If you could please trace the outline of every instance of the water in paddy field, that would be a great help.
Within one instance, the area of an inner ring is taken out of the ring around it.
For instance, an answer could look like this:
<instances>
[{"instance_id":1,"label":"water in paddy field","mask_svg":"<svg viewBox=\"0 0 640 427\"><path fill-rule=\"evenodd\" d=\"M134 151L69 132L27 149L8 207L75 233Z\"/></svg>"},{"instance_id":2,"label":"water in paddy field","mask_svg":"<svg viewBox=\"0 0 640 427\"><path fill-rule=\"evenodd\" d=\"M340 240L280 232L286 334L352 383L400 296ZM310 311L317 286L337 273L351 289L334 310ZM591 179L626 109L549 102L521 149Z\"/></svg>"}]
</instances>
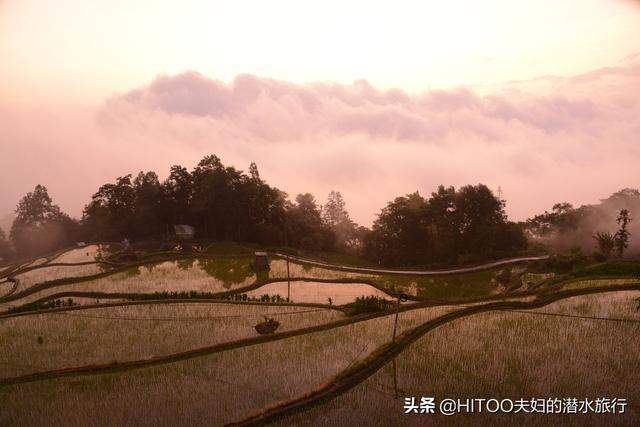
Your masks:
<instances>
[{"instance_id":1,"label":"water in paddy field","mask_svg":"<svg viewBox=\"0 0 640 427\"><path fill-rule=\"evenodd\" d=\"M320 303L327 304L330 297L333 305L340 305L350 303L355 301L357 297L368 296L374 296L387 299L392 299L387 294L367 284L355 283L342 284L299 281L291 282L290 297L291 301L299 303ZM262 295L267 294L271 296L278 295L286 299L287 295L287 282L282 282L269 284L248 293L247 295L259 298Z\"/></svg>"}]
</instances>

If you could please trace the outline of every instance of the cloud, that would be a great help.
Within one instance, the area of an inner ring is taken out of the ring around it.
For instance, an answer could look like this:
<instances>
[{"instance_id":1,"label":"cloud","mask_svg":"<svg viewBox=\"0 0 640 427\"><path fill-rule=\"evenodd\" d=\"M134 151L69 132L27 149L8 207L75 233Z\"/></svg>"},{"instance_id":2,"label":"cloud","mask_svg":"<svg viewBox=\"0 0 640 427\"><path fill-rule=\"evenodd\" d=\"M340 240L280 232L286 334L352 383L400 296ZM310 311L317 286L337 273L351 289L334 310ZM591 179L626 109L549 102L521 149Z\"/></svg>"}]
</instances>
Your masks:
<instances>
[{"instance_id":1,"label":"cloud","mask_svg":"<svg viewBox=\"0 0 640 427\"><path fill-rule=\"evenodd\" d=\"M176 116L199 117L235 123L238 134L273 142L303 138L314 139L321 137L361 133L371 137L425 143L436 143L450 133L467 133L486 137L498 137L497 133L489 131L497 126L509 126L516 122L537 131L551 133L578 128L595 120L601 112L591 99L562 94L547 96L531 96L519 93L517 97L498 95L481 97L468 90L435 91L417 95L410 95L398 89L379 91L363 80L350 85L326 84L298 85L246 75L240 76L228 85L195 72L188 72L174 76L159 76L148 86L110 99L105 109L111 114L122 108L127 112L130 108ZM576 82L584 83L598 78L602 75L622 74L631 77L639 76L639 69L623 69L618 67L599 71L574 78Z\"/></svg>"},{"instance_id":2,"label":"cloud","mask_svg":"<svg viewBox=\"0 0 640 427\"><path fill-rule=\"evenodd\" d=\"M61 205L76 214L100 184L119 175L154 168L162 177L173 163L192 167L204 154L217 153L225 162L241 169L256 160L265 179L291 194L309 190L322 200L331 189L343 191L355 219L368 225L386 202L398 195L417 190L427 194L440 184L453 185L482 182L504 191L511 217L522 219L565 199L576 204L593 202L622 187L637 187L640 125L640 66L630 58L624 64L573 77L547 77L527 82L513 82L485 97L465 88L410 94L399 89L381 90L362 80L349 85L333 83L297 84L243 74L228 84L193 72L160 76L145 86L107 99L96 111L72 112L15 111L0 108L1 143L10 160L0 171L2 197L0 211L6 211L37 182L52 186Z\"/></svg>"}]
</instances>

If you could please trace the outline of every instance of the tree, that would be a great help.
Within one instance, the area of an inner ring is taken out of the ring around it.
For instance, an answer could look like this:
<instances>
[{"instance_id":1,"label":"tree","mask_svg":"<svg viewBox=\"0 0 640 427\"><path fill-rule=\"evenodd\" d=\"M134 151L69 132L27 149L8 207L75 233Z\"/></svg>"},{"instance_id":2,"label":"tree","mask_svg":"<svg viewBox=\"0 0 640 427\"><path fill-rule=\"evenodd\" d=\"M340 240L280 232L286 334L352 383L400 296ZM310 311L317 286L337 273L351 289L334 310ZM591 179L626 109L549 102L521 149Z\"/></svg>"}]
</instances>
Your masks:
<instances>
[{"instance_id":1,"label":"tree","mask_svg":"<svg viewBox=\"0 0 640 427\"><path fill-rule=\"evenodd\" d=\"M19 201L16 210L16 216L10 232L10 237L18 254L25 256L37 255L55 250L70 244L79 233L79 227L76 221L60 211L59 207L53 203L51 198L48 194L47 188L41 185L36 185L33 192L30 192Z\"/></svg>"},{"instance_id":2,"label":"tree","mask_svg":"<svg viewBox=\"0 0 640 427\"><path fill-rule=\"evenodd\" d=\"M576 230L585 213L585 209L575 209L572 204L565 202L553 204L552 212L545 211L543 214L537 215L527 221L527 229L533 236L538 237L547 236L554 232L564 234Z\"/></svg>"},{"instance_id":3,"label":"tree","mask_svg":"<svg viewBox=\"0 0 640 427\"><path fill-rule=\"evenodd\" d=\"M357 232L358 226L350 218L346 208L346 204L340 192L335 191L331 191L327 201L322 210L322 218L325 224L332 230L335 235L335 249L345 251L355 251L359 249L362 243Z\"/></svg>"},{"instance_id":4,"label":"tree","mask_svg":"<svg viewBox=\"0 0 640 427\"><path fill-rule=\"evenodd\" d=\"M598 245L599 250L605 257L609 258L615 246L615 239L614 235L609 232L599 232L593 236L596 241Z\"/></svg>"},{"instance_id":5,"label":"tree","mask_svg":"<svg viewBox=\"0 0 640 427\"><path fill-rule=\"evenodd\" d=\"M0 259L4 260L11 259L13 256L13 250L10 243L7 239L5 234L3 230L0 228Z\"/></svg>"},{"instance_id":6,"label":"tree","mask_svg":"<svg viewBox=\"0 0 640 427\"><path fill-rule=\"evenodd\" d=\"M284 226L286 193L270 186L260 178L257 165L252 162L249 169L250 175L242 177L238 190L241 200L242 218L238 218L243 222L241 228L244 239L263 244L284 244Z\"/></svg>"},{"instance_id":7,"label":"tree","mask_svg":"<svg viewBox=\"0 0 640 427\"><path fill-rule=\"evenodd\" d=\"M397 198L383 209L366 239L365 250L366 256L380 263L399 266L420 265L435 263L465 263L482 260L497 256L510 254L526 247L527 243L522 227L507 220L504 210L504 202L494 196L490 189L482 184L474 186L464 186L457 191L452 187L439 186L437 192L432 193L431 198L427 200L416 193Z\"/></svg>"},{"instance_id":8,"label":"tree","mask_svg":"<svg viewBox=\"0 0 640 427\"><path fill-rule=\"evenodd\" d=\"M388 204L381 212L373 225L371 233L367 236L365 244L365 253L367 257L381 264L399 266L416 265L424 262L428 257L428 252L430 245L430 237L426 222L425 213L427 209L427 201L417 192L396 199Z\"/></svg>"},{"instance_id":9,"label":"tree","mask_svg":"<svg viewBox=\"0 0 640 427\"><path fill-rule=\"evenodd\" d=\"M464 243L464 247L460 247L460 254L467 254L479 256L484 258L499 249L498 240L500 233L504 232L506 217L504 210L504 203L493 195L490 189L482 184L474 186L468 185L459 189L456 195L456 210L460 212L458 226L461 238Z\"/></svg>"},{"instance_id":10,"label":"tree","mask_svg":"<svg viewBox=\"0 0 640 427\"><path fill-rule=\"evenodd\" d=\"M287 237L287 244L303 249L312 250L327 250L332 249L334 242L334 236L330 228L323 222L320 210L313 195L309 193L296 195L296 204L290 203L286 204L285 221L285 225Z\"/></svg>"},{"instance_id":11,"label":"tree","mask_svg":"<svg viewBox=\"0 0 640 427\"><path fill-rule=\"evenodd\" d=\"M162 183L162 194L161 209L163 221L170 226L174 224L189 224L192 220L191 215L191 211L193 196L193 178L186 168L178 165L174 165L170 169L169 177Z\"/></svg>"},{"instance_id":12,"label":"tree","mask_svg":"<svg viewBox=\"0 0 640 427\"><path fill-rule=\"evenodd\" d=\"M93 238L100 240L119 240L125 237L131 237L135 235L136 191L133 186L130 173L125 176L117 178L115 184L105 184L99 188L98 192L92 196L92 200L85 208L83 217L83 221L93 232Z\"/></svg>"},{"instance_id":13,"label":"tree","mask_svg":"<svg viewBox=\"0 0 640 427\"><path fill-rule=\"evenodd\" d=\"M599 204L585 205L575 208L567 203L559 203L554 206L551 212L545 212L528 220L525 230L529 236L543 244L550 246L556 251L560 252L579 247L585 251L590 251L598 248L598 240L594 234L594 230L601 230L604 224L613 224L621 209L627 209L630 213L640 209L640 190L629 188L625 188L601 200ZM632 223L626 230L633 234L635 228ZM603 231L610 231L615 234L615 230L608 230L606 226ZM612 254L617 252L612 250Z\"/></svg>"},{"instance_id":14,"label":"tree","mask_svg":"<svg viewBox=\"0 0 640 427\"><path fill-rule=\"evenodd\" d=\"M135 196L133 218L132 222L133 234L138 237L149 237L161 235L164 229L162 218L162 213L160 209L163 204L164 194L156 173L150 171L145 173L141 172L136 177L133 182L133 188Z\"/></svg>"},{"instance_id":15,"label":"tree","mask_svg":"<svg viewBox=\"0 0 640 427\"><path fill-rule=\"evenodd\" d=\"M621 209L616 220L620 228L618 230L615 234L614 239L615 240L614 244L616 251L617 257L622 257L624 250L628 247L628 243L630 234L627 228L628 225L631 220L628 209Z\"/></svg>"},{"instance_id":16,"label":"tree","mask_svg":"<svg viewBox=\"0 0 640 427\"><path fill-rule=\"evenodd\" d=\"M252 162L250 164L249 171L251 179L255 180L256 181L261 181L259 172L256 163Z\"/></svg>"},{"instance_id":17,"label":"tree","mask_svg":"<svg viewBox=\"0 0 640 427\"><path fill-rule=\"evenodd\" d=\"M35 188L33 192L30 192L19 201L16 210L16 217L14 221L22 224L37 225L41 225L59 215L60 211L59 207L53 204L51 198L48 194L47 188L39 184Z\"/></svg>"},{"instance_id":18,"label":"tree","mask_svg":"<svg viewBox=\"0 0 640 427\"><path fill-rule=\"evenodd\" d=\"M243 173L232 167L225 167L217 156L209 155L202 159L192 173L193 181L193 194L192 211L195 224L203 236L220 239L233 240L242 240L247 233L243 227L244 223L241 220L246 212L246 202L239 194L243 183Z\"/></svg>"}]
</instances>

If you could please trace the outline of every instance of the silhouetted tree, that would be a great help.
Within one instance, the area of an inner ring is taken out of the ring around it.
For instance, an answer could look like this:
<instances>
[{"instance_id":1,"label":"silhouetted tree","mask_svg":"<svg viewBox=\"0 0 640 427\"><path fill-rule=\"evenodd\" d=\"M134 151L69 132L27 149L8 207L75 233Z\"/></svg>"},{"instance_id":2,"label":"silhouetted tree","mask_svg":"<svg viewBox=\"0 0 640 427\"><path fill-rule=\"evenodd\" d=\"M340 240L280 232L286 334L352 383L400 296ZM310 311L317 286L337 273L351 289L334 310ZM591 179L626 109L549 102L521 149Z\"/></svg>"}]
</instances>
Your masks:
<instances>
[{"instance_id":1,"label":"silhouetted tree","mask_svg":"<svg viewBox=\"0 0 640 427\"><path fill-rule=\"evenodd\" d=\"M334 236L329 227L326 226L322 220L320 211L314 197L308 193L300 194L296 197L296 204L288 203L285 211L286 230L288 238L288 244L304 249L313 250L327 250L332 249L334 242Z\"/></svg>"},{"instance_id":2,"label":"silhouetted tree","mask_svg":"<svg viewBox=\"0 0 640 427\"><path fill-rule=\"evenodd\" d=\"M13 250L10 243L7 239L5 234L3 230L0 227L0 258L4 260L12 259L14 255Z\"/></svg>"},{"instance_id":3,"label":"silhouetted tree","mask_svg":"<svg viewBox=\"0 0 640 427\"><path fill-rule=\"evenodd\" d=\"M617 257L622 257L624 251L628 246L629 236L630 234L627 228L628 225L631 220L628 209L621 209L616 220L619 226L619 228L614 237L614 244L616 251Z\"/></svg>"},{"instance_id":4,"label":"silhouetted tree","mask_svg":"<svg viewBox=\"0 0 640 427\"><path fill-rule=\"evenodd\" d=\"M327 201L322 210L322 217L324 222L333 232L335 236L335 249L339 251L349 251L354 252L360 249L362 242L358 233L358 226L350 218L346 208L346 204L340 192L336 191L331 191Z\"/></svg>"},{"instance_id":5,"label":"silhouetted tree","mask_svg":"<svg viewBox=\"0 0 640 427\"><path fill-rule=\"evenodd\" d=\"M162 215L161 208L163 204L164 194L156 173L151 171L146 173L140 172L133 182L133 188L135 196L132 226L132 234L137 237L151 237L160 235L163 231Z\"/></svg>"},{"instance_id":6,"label":"silhouetted tree","mask_svg":"<svg viewBox=\"0 0 640 427\"><path fill-rule=\"evenodd\" d=\"M34 191L30 192L19 201L16 210L16 216L11 229L10 236L17 253L22 256L32 256L52 251L71 244L80 232L78 223L61 211L57 205L53 204L46 187L37 184Z\"/></svg>"},{"instance_id":7,"label":"silhouetted tree","mask_svg":"<svg viewBox=\"0 0 640 427\"><path fill-rule=\"evenodd\" d=\"M118 240L124 237L131 237L135 235L136 192L131 181L131 174L117 178L115 184L106 184L100 187L97 193L92 196L92 201L84 208L83 221L90 230L93 238L99 240Z\"/></svg>"},{"instance_id":8,"label":"silhouetted tree","mask_svg":"<svg viewBox=\"0 0 640 427\"><path fill-rule=\"evenodd\" d=\"M388 204L381 212L373 225L372 231L367 237L365 243L365 255L371 259L383 264L394 265L409 265L425 263L430 245L429 232L426 219L427 204L424 198L416 192L396 199Z\"/></svg>"},{"instance_id":9,"label":"silhouetted tree","mask_svg":"<svg viewBox=\"0 0 640 427\"><path fill-rule=\"evenodd\" d=\"M261 181L259 172L256 163L252 162L250 164L249 171L251 179L255 180L256 181Z\"/></svg>"},{"instance_id":10,"label":"silhouetted tree","mask_svg":"<svg viewBox=\"0 0 640 427\"><path fill-rule=\"evenodd\" d=\"M504 211L504 202L495 197L485 185L480 184L475 186L466 186L457 191L452 187L447 188L440 186L427 201L417 193L397 198L383 209L366 240L365 252L368 257L381 263L392 265L414 265L445 262L450 263L480 260L517 251L526 247L527 243L521 227L507 221Z\"/></svg>"},{"instance_id":11,"label":"silhouetted tree","mask_svg":"<svg viewBox=\"0 0 640 427\"><path fill-rule=\"evenodd\" d=\"M193 180L192 176L187 169L181 166L175 165L171 167L169 176L162 184L162 196L161 206L162 218L166 225L170 226L174 224L189 224L191 221L191 206L193 195Z\"/></svg>"},{"instance_id":12,"label":"silhouetted tree","mask_svg":"<svg viewBox=\"0 0 640 427\"><path fill-rule=\"evenodd\" d=\"M462 187L457 191L452 187L440 186L427 201L417 193L397 198L383 209L371 230L359 226L350 219L343 196L335 190L330 193L326 204L321 208L310 193L299 194L292 203L285 193L262 180L256 164L252 162L247 173L224 165L218 156L208 155L190 172L182 166L172 166L166 180L161 184L155 172L140 172L132 182L131 175L118 178L115 183L102 185L84 210L83 223L95 239L106 240L134 237L154 238L172 230L172 224L189 224L195 226L198 238L255 242L267 245L288 245L305 250L335 250L354 253L363 252L368 257L381 263L395 265L412 265L444 262L449 263L487 258L520 250L527 245L522 226L506 221L503 201L496 198L488 188L482 184ZM572 210L571 206L555 206L553 215L565 215Z\"/></svg>"},{"instance_id":13,"label":"silhouetted tree","mask_svg":"<svg viewBox=\"0 0 640 427\"><path fill-rule=\"evenodd\" d=\"M576 230L581 220L587 213L585 208L575 209L572 204L565 202L553 204L552 212L546 211L542 214L537 215L527 221L527 229L533 236L537 237L546 236L554 232L562 234L571 231Z\"/></svg>"}]
</instances>

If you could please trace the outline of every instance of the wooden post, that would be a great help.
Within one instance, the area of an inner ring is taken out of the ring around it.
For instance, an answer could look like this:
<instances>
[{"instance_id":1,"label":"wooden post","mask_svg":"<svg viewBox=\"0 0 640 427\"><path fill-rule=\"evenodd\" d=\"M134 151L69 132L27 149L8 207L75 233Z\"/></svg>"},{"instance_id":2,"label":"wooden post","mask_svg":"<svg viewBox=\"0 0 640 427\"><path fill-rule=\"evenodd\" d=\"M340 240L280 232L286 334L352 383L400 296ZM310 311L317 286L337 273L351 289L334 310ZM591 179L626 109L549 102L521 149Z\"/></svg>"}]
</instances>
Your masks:
<instances>
[{"instance_id":1,"label":"wooden post","mask_svg":"<svg viewBox=\"0 0 640 427\"><path fill-rule=\"evenodd\" d=\"M290 302L290 272L289 261L289 257L287 254L286 258L287 274L288 291L287 289L287 302Z\"/></svg>"},{"instance_id":2,"label":"wooden post","mask_svg":"<svg viewBox=\"0 0 640 427\"><path fill-rule=\"evenodd\" d=\"M392 338L392 342L394 342L396 336L398 319L399 315L399 310L401 301L403 302L407 300L406 295L399 293L396 306L396 311L393 330ZM394 395L396 399L398 398L397 377L397 373L396 360L394 356L392 363L394 386Z\"/></svg>"},{"instance_id":3,"label":"wooden post","mask_svg":"<svg viewBox=\"0 0 640 427\"><path fill-rule=\"evenodd\" d=\"M394 357L393 361L393 365L394 385L394 396L396 400L399 396L398 395L397 378L397 375L396 360Z\"/></svg>"},{"instance_id":4,"label":"wooden post","mask_svg":"<svg viewBox=\"0 0 640 427\"><path fill-rule=\"evenodd\" d=\"M399 312L401 297L399 294L398 296L396 308L396 311L394 323L392 338L392 342L395 341L396 334L397 328L397 324L398 320Z\"/></svg>"}]
</instances>

